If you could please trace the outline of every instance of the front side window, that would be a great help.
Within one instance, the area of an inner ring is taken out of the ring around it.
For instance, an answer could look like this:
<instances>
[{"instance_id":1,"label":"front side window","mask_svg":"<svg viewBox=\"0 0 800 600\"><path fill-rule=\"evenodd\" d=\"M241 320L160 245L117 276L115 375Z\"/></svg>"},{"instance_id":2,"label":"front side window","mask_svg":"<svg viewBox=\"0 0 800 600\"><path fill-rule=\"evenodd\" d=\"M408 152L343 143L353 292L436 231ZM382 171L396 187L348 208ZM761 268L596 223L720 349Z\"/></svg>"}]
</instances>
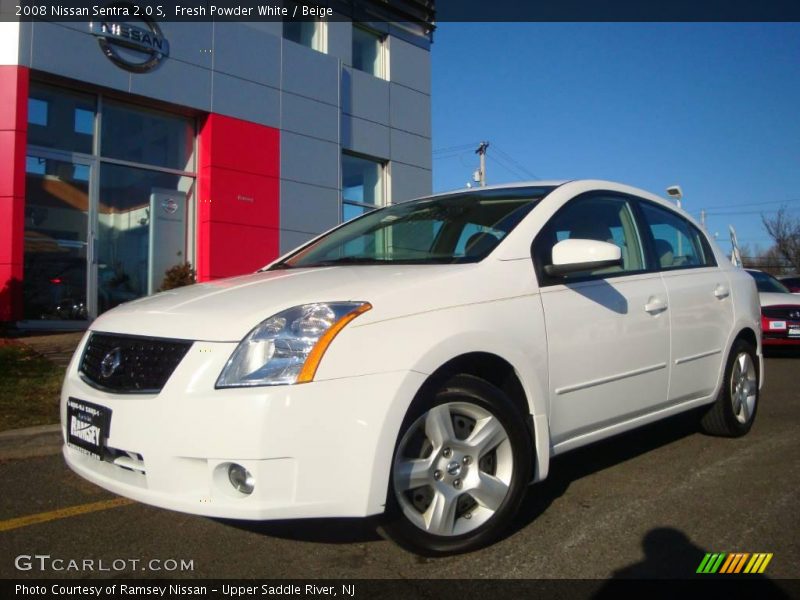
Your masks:
<instances>
[{"instance_id":1,"label":"front side window","mask_svg":"<svg viewBox=\"0 0 800 600\"><path fill-rule=\"evenodd\" d=\"M543 229L534 241L533 252L535 261L543 283L558 283L594 277L605 277L645 270L645 261L641 239L636 227L631 204L626 198L593 195L574 199L557 213ZM586 239L607 242L620 246L622 261L621 265L592 270L575 272L556 278L550 278L544 272L543 267L552 263L552 249L555 244L566 239Z\"/></svg>"},{"instance_id":2,"label":"front side window","mask_svg":"<svg viewBox=\"0 0 800 600\"><path fill-rule=\"evenodd\" d=\"M386 79L385 56L385 42L384 37L377 33L361 27L353 26L353 33L352 58L352 66L357 69L378 77Z\"/></svg>"},{"instance_id":3,"label":"front side window","mask_svg":"<svg viewBox=\"0 0 800 600\"><path fill-rule=\"evenodd\" d=\"M713 266L715 262L709 248L703 242L701 233L687 221L678 215L668 210L647 202L641 202L642 212L654 239L654 248L657 262L661 269L666 270L694 267Z\"/></svg>"},{"instance_id":4,"label":"front side window","mask_svg":"<svg viewBox=\"0 0 800 600\"><path fill-rule=\"evenodd\" d=\"M384 177L385 167L382 161L352 155L344 153L342 157L342 194L343 208L342 221L348 221L385 204L385 184Z\"/></svg>"},{"instance_id":5,"label":"front side window","mask_svg":"<svg viewBox=\"0 0 800 600\"><path fill-rule=\"evenodd\" d=\"M377 210L345 224L271 268L303 268L333 265L418 264L472 263L482 260L498 245L552 188L539 187L516 190L498 190L457 194L408 202Z\"/></svg>"}]
</instances>

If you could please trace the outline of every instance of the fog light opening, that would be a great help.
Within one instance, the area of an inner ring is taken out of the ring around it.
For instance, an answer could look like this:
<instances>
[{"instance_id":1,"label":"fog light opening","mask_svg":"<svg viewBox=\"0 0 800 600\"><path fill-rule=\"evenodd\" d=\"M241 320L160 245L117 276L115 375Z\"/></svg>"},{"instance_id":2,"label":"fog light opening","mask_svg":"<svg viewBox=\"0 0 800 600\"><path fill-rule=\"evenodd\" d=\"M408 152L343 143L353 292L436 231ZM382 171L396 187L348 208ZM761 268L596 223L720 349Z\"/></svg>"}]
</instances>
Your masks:
<instances>
[{"instance_id":1,"label":"fog light opening","mask_svg":"<svg viewBox=\"0 0 800 600\"><path fill-rule=\"evenodd\" d=\"M254 476L244 467L238 464L233 463L228 466L228 479L232 486L239 492L246 495L250 494L254 491L255 480Z\"/></svg>"}]
</instances>

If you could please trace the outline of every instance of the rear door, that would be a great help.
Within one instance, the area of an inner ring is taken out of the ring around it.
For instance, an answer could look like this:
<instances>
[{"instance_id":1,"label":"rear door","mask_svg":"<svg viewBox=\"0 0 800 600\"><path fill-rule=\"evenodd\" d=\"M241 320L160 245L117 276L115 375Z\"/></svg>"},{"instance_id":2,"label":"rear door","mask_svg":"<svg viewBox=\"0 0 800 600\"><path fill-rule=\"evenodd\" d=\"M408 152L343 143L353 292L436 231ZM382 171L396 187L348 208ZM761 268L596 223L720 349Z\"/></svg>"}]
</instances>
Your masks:
<instances>
[{"instance_id":1,"label":"rear door","mask_svg":"<svg viewBox=\"0 0 800 600\"><path fill-rule=\"evenodd\" d=\"M642 236L636 225L634 201L625 196L602 192L577 196L556 213L535 238L533 251L545 317L549 366L550 418L551 440L557 444L652 411L667 403L669 348L669 320L666 288L658 271L648 267ZM622 266L577 273L558 278L547 277L543 267L550 263L553 244L567 238L590 239L612 242L620 247L623 260Z\"/></svg>"},{"instance_id":2,"label":"rear door","mask_svg":"<svg viewBox=\"0 0 800 600\"><path fill-rule=\"evenodd\" d=\"M733 307L728 279L717 266L713 253L703 233L679 214L667 208L645 201L640 201L641 213L646 223L644 228L659 265L667 292L671 325L671 370L669 394L670 404L707 396L714 391L727 352L726 344L733 325Z\"/></svg>"}]
</instances>

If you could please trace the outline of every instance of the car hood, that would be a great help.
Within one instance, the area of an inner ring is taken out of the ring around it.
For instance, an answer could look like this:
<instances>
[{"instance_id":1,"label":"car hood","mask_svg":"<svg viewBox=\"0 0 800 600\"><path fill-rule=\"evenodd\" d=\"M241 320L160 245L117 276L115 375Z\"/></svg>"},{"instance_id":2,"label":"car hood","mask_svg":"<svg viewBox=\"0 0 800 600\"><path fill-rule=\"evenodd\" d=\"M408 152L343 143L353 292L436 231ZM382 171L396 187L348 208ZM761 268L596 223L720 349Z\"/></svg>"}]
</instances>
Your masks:
<instances>
[{"instance_id":1,"label":"car hood","mask_svg":"<svg viewBox=\"0 0 800 600\"><path fill-rule=\"evenodd\" d=\"M760 303L762 307L782 305L789 305L800 306L800 296L796 294L771 292L760 292L759 297Z\"/></svg>"},{"instance_id":2,"label":"car hood","mask_svg":"<svg viewBox=\"0 0 800 600\"><path fill-rule=\"evenodd\" d=\"M420 298L425 298L423 310L433 310L438 307L469 302L471 298L455 297L451 280L477 268L477 264L461 265L410 265L342 266L268 271L194 285L164 292L123 304L100 316L90 327L96 331L167 338L213 341L239 341L260 322L281 311L301 304L331 301L369 301L375 308L358 318L360 324L420 311Z\"/></svg>"}]
</instances>

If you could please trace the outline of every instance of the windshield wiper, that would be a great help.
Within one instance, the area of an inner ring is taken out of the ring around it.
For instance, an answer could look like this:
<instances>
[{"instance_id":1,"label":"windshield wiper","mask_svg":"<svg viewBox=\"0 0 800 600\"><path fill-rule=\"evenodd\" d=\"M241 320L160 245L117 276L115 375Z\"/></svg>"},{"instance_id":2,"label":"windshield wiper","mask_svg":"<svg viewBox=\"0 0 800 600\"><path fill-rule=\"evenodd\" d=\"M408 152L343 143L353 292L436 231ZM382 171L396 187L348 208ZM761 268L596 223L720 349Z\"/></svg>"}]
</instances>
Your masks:
<instances>
[{"instance_id":1,"label":"windshield wiper","mask_svg":"<svg viewBox=\"0 0 800 600\"><path fill-rule=\"evenodd\" d=\"M293 268L306 268L341 265L362 265L385 264L393 262L392 260L381 259L373 257L353 256L347 256L338 258L319 261L307 264L294 265Z\"/></svg>"}]
</instances>

